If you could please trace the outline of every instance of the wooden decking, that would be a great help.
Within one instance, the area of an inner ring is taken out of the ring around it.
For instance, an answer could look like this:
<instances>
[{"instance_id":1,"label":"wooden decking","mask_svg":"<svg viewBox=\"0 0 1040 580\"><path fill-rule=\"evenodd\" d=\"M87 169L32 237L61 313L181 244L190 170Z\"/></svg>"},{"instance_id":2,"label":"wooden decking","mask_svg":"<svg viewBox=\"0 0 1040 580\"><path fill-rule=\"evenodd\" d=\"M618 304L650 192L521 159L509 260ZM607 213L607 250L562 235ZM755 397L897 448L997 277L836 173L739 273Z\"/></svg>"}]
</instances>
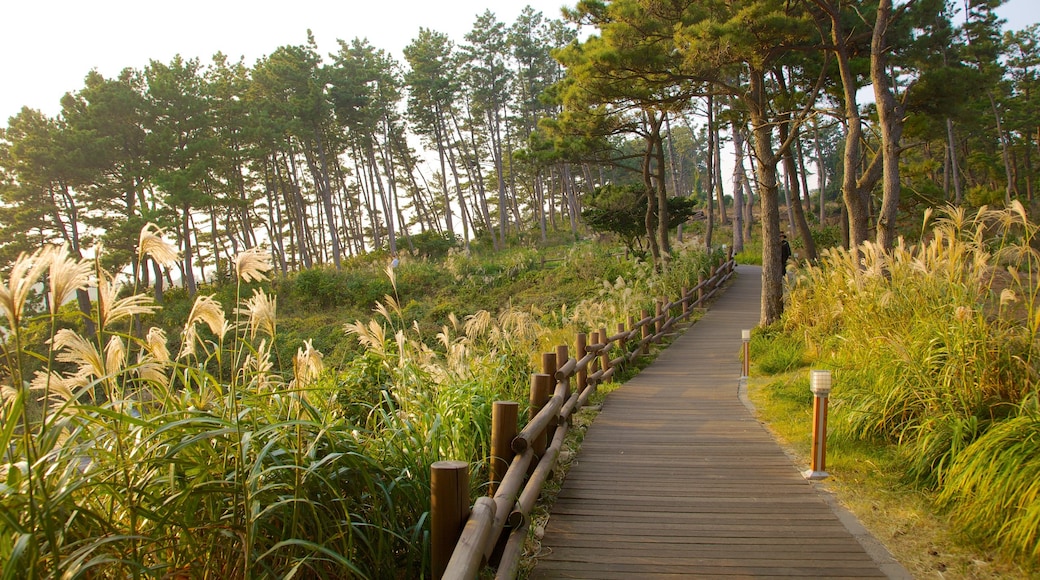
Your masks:
<instances>
[{"instance_id":1,"label":"wooden decking","mask_svg":"<svg viewBox=\"0 0 1040 580\"><path fill-rule=\"evenodd\" d=\"M533 578L634 578L795 577L828 578L910 577L848 514L833 509L833 501L805 479L763 426L756 421L737 396L741 329L755 327L759 314L760 268L741 266L733 283L700 321L693 325L645 370L607 397L602 411L589 429L551 513Z\"/></svg>"}]
</instances>

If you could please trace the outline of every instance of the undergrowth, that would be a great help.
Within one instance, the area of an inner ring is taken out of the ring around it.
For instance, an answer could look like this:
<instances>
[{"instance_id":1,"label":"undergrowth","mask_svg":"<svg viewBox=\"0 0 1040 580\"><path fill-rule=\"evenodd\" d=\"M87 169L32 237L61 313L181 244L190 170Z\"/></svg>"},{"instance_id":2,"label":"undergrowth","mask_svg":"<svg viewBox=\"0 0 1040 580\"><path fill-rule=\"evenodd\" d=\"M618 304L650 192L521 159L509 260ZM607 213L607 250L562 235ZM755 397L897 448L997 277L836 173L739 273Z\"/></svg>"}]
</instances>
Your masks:
<instances>
[{"instance_id":1,"label":"undergrowth","mask_svg":"<svg viewBox=\"0 0 1040 580\"><path fill-rule=\"evenodd\" d=\"M444 458L469 462L474 497L484 489L492 402L503 399L527 401L526 387L540 353L572 340L575 332L614 327L628 311L649 308L662 288L693 285L710 263L695 252L676 251L673 271L666 279L593 243L570 247L559 266L545 267L534 252L521 250L498 261L451 254L443 268L421 259L381 271L379 280L324 271L284 280L270 281L268 255L252 249L235 257L233 282L190 297L168 293L165 307L100 267L100 261L76 260L59 247L20 257L0 286L0 310L6 318L0 412L0 577L178 577L267 578L418 577L428 573L429 465ZM177 261L176 250L151 225L141 232L138 266L151 259L168 268ZM77 291L89 289L97 296L92 311L93 334L64 303ZM524 304L508 290L516 280L545 290ZM49 296L42 311L31 298L38 286ZM421 301L439 279L449 287ZM352 265L379 273L380 261ZM539 297L566 295L560 304ZM280 309L306 315L281 318ZM304 338L309 330L327 342ZM367 315L346 318L351 308Z\"/></svg>"},{"instance_id":2,"label":"undergrowth","mask_svg":"<svg viewBox=\"0 0 1040 580\"><path fill-rule=\"evenodd\" d=\"M889 252L869 242L854 251L835 249L824 251L818 265L802 269L791 287L781 328L760 333L759 372L782 373L796 369L799 349L811 365L834 370L831 423L835 457L847 452L878 469L861 469L848 464L850 472L882 490L898 485L904 496L922 497L923 510L912 517L926 519L933 508L963 537L1035 572L1040 556L1040 515L1038 393L1035 369L1040 319L1036 273L1040 271L1040 255L1035 248L1037 226L1030 222L1023 207L1016 203L1005 210L980 209L976 214L950 208L932 224L928 214L922 242L911 246L901 241ZM765 400L786 401L785 388L767 387ZM775 417L803 417L805 409L783 411L778 405ZM967 563L959 568L962 574L983 574Z\"/></svg>"}]
</instances>

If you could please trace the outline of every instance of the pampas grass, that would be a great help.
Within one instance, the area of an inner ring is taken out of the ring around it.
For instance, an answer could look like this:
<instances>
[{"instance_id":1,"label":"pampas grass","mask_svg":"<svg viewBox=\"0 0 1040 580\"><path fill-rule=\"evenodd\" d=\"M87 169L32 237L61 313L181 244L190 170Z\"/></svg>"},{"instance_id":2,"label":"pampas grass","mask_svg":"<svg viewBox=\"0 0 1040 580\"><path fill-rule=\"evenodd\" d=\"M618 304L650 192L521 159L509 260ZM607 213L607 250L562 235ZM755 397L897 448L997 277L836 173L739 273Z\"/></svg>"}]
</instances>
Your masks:
<instances>
[{"instance_id":1,"label":"pampas grass","mask_svg":"<svg viewBox=\"0 0 1040 580\"><path fill-rule=\"evenodd\" d=\"M480 311L461 319L453 313L437 336L426 336L403 316L393 268L386 271L394 291L376 306L374 319L347 324L347 331L365 347L363 356L334 371L310 340L296 346L290 375L272 355L279 340L275 297L262 288L270 268L268 254L252 249L236 257L236 305L229 311L211 295L198 295L180 332L180 350L171 354L166 331L135 324L159 308L148 295L125 289L99 262L72 259L59 247L20 257L6 282L0 280L0 307L10 327L3 353L9 376L0 385L0 481L0 577L338 578L417 577L427 574L429 467L437 459L462 459L472 464L477 493L485 480L491 405L498 399L524 400L533 362L562 331L542 312L506 308L499 312ZM575 330L614 326L628 307L653 301L651 283L617 281L595 302L585 303L558 320L571 338ZM93 283L96 294L92 318L97 333L89 337L56 325L57 305ZM27 378L29 355L22 342L26 322L49 316L52 330L46 368ZM150 224L140 233L137 266L149 258L168 268L179 258L161 230ZM467 257L455 256L453 268L493 278L533 267L534 257L523 253L502 270L487 269ZM34 285L45 280L51 307L44 315L25 310ZM596 253L581 249L570 257L598 259Z\"/></svg>"},{"instance_id":2,"label":"pampas grass","mask_svg":"<svg viewBox=\"0 0 1040 580\"><path fill-rule=\"evenodd\" d=\"M1018 202L1003 210L983 208L972 215L962 208L943 209L925 229L922 241L912 246L901 240L888 252L869 242L855 252L838 249L823 251L819 265L802 270L790 293L790 303L782 323L836 372L833 424L839 436L896 443L903 450L908 475L921 484L934 488L952 515L970 531L1003 546L1009 553L1036 556L1040 547L1035 531L1040 502L1030 475L1034 458L1040 455L1040 437L1034 436L1037 383L1035 364L1040 351L1037 336L1040 318L1036 272L1040 271L1040 255L1033 247L1037 231Z\"/></svg>"}]
</instances>

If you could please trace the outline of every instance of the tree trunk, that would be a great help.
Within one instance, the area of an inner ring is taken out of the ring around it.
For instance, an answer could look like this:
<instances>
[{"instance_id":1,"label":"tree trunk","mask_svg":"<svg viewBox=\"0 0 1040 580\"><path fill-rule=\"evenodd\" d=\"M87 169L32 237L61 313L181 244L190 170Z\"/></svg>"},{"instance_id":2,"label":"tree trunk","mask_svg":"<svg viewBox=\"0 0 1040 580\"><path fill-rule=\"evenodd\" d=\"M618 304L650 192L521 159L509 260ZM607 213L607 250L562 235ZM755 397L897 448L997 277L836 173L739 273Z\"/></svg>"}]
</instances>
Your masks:
<instances>
[{"instance_id":1,"label":"tree trunk","mask_svg":"<svg viewBox=\"0 0 1040 580\"><path fill-rule=\"evenodd\" d=\"M880 0L872 38L871 53L871 73L881 132L881 143L883 163L882 187L883 195L877 230L877 243L886 250L892 249L897 234L896 227L897 215L900 198L900 174L899 170L900 146L902 131L902 108L895 97L891 79L887 69L887 33L892 17L892 0Z\"/></svg>"},{"instance_id":2,"label":"tree trunk","mask_svg":"<svg viewBox=\"0 0 1040 580\"><path fill-rule=\"evenodd\" d=\"M183 260L184 284L189 296L194 296L197 292L197 288L193 270L193 250L191 241L190 206L184 205L181 209L181 219Z\"/></svg>"},{"instance_id":3,"label":"tree trunk","mask_svg":"<svg viewBox=\"0 0 1040 580\"><path fill-rule=\"evenodd\" d=\"M826 213L825 209L826 199L827 173L823 156L819 130L819 123L818 118L814 116L813 121L814 141L818 174L819 204L819 222L822 228L825 224Z\"/></svg>"},{"instance_id":4,"label":"tree trunk","mask_svg":"<svg viewBox=\"0 0 1040 580\"><path fill-rule=\"evenodd\" d=\"M789 147L782 157L789 186L788 193L788 210L791 215L792 222L799 235L805 251L804 258L815 261L817 257L816 248L805 215L800 193L797 163L794 156L794 147ZM786 120L779 125L780 142L786 142L790 131L790 116L786 114ZM798 128L794 128L795 140L799 139L798 134Z\"/></svg>"},{"instance_id":5,"label":"tree trunk","mask_svg":"<svg viewBox=\"0 0 1040 580\"><path fill-rule=\"evenodd\" d=\"M645 148L642 161L642 174L647 205L644 217L644 226L647 236L655 269L661 266L661 251L657 241L655 220L656 198L654 187L652 166L654 153L653 130L649 129L645 137ZM644 118L649 128L655 120L654 115L648 111L644 111Z\"/></svg>"},{"instance_id":6,"label":"tree trunk","mask_svg":"<svg viewBox=\"0 0 1040 580\"><path fill-rule=\"evenodd\" d=\"M734 202L733 249L737 254L743 251L744 241L744 193L743 189L746 176L743 164L743 151L744 145L743 134L735 118L731 123L733 139L734 157L733 186Z\"/></svg>"},{"instance_id":7,"label":"tree trunk","mask_svg":"<svg viewBox=\"0 0 1040 580\"><path fill-rule=\"evenodd\" d=\"M1010 158L1008 140L1003 128L1002 119L991 91L987 93L995 119L998 136L1001 147L1002 157L1005 169L1006 182L1005 195L1005 204L1010 206L1011 200L1015 190L1015 183Z\"/></svg>"},{"instance_id":8,"label":"tree trunk","mask_svg":"<svg viewBox=\"0 0 1040 580\"><path fill-rule=\"evenodd\" d=\"M959 206L963 201L963 195L959 171L959 164L956 143L954 124L951 118L946 117L947 139L947 148L949 159L949 169L947 179L952 183L955 194L955 204Z\"/></svg>"},{"instance_id":9,"label":"tree trunk","mask_svg":"<svg viewBox=\"0 0 1040 580\"><path fill-rule=\"evenodd\" d=\"M719 216L719 224L726 225L729 221L726 209L721 164L721 145L720 126L717 115L717 109L720 105L717 99L711 96L711 101L709 105L709 130L712 134L712 141L714 145L712 149L714 176L713 182L718 204Z\"/></svg>"},{"instance_id":10,"label":"tree trunk","mask_svg":"<svg viewBox=\"0 0 1040 580\"><path fill-rule=\"evenodd\" d=\"M780 319L783 309L783 291L782 280L784 272L781 260L778 194L776 168L777 160L772 147L772 125L767 116L765 76L763 71L750 71L750 90L743 98L747 106L754 132L754 140L762 218L762 237L763 255L760 324L766 326Z\"/></svg>"}]
</instances>

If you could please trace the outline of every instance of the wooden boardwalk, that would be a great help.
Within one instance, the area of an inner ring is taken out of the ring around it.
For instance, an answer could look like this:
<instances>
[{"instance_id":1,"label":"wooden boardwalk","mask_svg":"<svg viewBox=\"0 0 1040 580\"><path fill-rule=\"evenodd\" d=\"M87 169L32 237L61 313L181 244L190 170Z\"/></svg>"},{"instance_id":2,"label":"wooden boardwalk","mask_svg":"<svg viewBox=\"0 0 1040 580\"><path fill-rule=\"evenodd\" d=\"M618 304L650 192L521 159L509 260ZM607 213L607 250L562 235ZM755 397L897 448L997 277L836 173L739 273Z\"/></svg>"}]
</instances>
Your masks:
<instances>
[{"instance_id":1,"label":"wooden boardwalk","mask_svg":"<svg viewBox=\"0 0 1040 580\"><path fill-rule=\"evenodd\" d=\"M740 331L758 324L761 269L740 265L735 280L704 317L686 331L647 368L609 396L587 434L553 508L532 578L766 578L795 577L828 578L910 577L849 515L835 508L833 500L804 479L790 459L738 398Z\"/></svg>"}]
</instances>

